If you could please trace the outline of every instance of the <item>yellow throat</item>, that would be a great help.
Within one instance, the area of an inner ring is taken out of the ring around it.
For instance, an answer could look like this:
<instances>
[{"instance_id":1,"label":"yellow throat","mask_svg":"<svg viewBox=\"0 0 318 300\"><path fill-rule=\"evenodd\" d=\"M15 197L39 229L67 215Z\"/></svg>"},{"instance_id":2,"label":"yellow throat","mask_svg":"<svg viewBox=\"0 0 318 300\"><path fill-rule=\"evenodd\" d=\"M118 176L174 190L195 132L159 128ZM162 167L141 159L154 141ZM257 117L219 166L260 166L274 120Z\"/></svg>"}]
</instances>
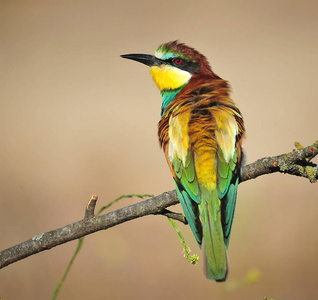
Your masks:
<instances>
[{"instance_id":1,"label":"yellow throat","mask_svg":"<svg viewBox=\"0 0 318 300\"><path fill-rule=\"evenodd\" d=\"M152 77L155 82L160 90L160 91L165 90L174 90L179 88L189 82L190 78L191 78L192 74L186 71L167 65L163 64L160 66L153 66L150 68Z\"/></svg>"}]
</instances>

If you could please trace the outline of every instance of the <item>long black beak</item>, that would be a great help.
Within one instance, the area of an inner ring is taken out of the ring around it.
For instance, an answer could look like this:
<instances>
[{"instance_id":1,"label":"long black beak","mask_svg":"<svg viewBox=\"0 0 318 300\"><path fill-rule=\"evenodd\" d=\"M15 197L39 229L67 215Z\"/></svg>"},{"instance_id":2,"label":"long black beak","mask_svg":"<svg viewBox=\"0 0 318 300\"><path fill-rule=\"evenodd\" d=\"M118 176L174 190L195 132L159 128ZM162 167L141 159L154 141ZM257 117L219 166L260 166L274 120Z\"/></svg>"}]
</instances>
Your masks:
<instances>
[{"instance_id":1,"label":"long black beak","mask_svg":"<svg viewBox=\"0 0 318 300\"><path fill-rule=\"evenodd\" d=\"M149 66L159 66L164 63L159 59L154 56L145 54L127 54L125 55L121 55L122 58L124 58L137 61L138 62L142 63Z\"/></svg>"}]
</instances>

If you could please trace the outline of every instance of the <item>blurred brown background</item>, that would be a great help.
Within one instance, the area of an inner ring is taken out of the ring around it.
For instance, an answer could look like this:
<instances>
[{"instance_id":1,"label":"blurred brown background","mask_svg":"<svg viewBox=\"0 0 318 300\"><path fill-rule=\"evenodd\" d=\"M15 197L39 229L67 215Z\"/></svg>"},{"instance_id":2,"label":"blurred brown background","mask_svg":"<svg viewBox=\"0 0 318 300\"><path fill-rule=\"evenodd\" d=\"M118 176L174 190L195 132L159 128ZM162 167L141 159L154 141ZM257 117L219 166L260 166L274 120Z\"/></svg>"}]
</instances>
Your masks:
<instances>
[{"instance_id":1,"label":"blurred brown background","mask_svg":"<svg viewBox=\"0 0 318 300\"><path fill-rule=\"evenodd\" d=\"M174 188L171 176L157 141L157 124L160 114L161 98L146 66L121 59L118 55L128 53L152 53L160 43L178 39L196 48L208 57L215 72L232 84L234 99L244 115L247 129L245 145L248 163L262 157L292 151L295 140L307 146L317 140L318 1L141 1L39 1L4 1L0 1L0 182L1 189L0 234L1 250L39 234L81 219L91 194L99 194L99 207L122 194L145 193L159 194ZM193 267L183 258L181 245L175 232L164 217L157 216L145 217L87 237L83 249L72 268L58 299L261 299L265 298L290 299L318 299L318 219L318 184L310 184L306 179L274 173L240 185L237 208L229 251L231 270L228 282L223 284L207 281L202 273L202 266ZM0 271L0 297L6 300L19 299L50 299L76 246L76 242L71 242L13 264ZM262 274L258 282L237 287L251 269ZM194 254L200 252L189 229L179 225ZM123 200L112 209L135 203L137 200Z\"/></svg>"}]
</instances>

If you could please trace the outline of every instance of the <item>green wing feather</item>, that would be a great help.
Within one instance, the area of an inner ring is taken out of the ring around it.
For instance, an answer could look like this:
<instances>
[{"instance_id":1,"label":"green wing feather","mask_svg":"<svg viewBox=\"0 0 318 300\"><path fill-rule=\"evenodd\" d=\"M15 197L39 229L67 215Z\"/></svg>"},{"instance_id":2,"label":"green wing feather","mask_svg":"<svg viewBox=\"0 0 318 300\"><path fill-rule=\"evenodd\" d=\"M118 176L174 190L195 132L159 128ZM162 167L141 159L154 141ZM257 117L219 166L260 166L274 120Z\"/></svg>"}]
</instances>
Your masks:
<instances>
[{"instance_id":1,"label":"green wing feather","mask_svg":"<svg viewBox=\"0 0 318 300\"><path fill-rule=\"evenodd\" d=\"M223 219L222 226L223 224L224 242L227 248L229 244L231 230L232 226L236 203L237 193L238 184L239 180L238 176L236 176L236 180L231 183L227 194L225 199L224 200L223 199L225 208L223 212Z\"/></svg>"},{"instance_id":2,"label":"green wing feather","mask_svg":"<svg viewBox=\"0 0 318 300\"><path fill-rule=\"evenodd\" d=\"M197 206L200 201L200 191L198 182L196 176L193 156L190 150L187 153L186 158L184 163L178 157L174 157L173 162L172 162L177 178L175 178L175 184L177 193L183 210L190 227L198 243L201 247L202 236L200 222L198 218L198 208Z\"/></svg>"},{"instance_id":3,"label":"green wing feather","mask_svg":"<svg viewBox=\"0 0 318 300\"><path fill-rule=\"evenodd\" d=\"M239 180L237 164L237 149L235 149L235 153L228 163L225 161L222 150L219 147L218 154L218 182L217 187L219 198L222 199L221 209L222 215L222 222L224 238L224 242L227 248L229 244L230 235L234 216L236 203L238 182Z\"/></svg>"}]
</instances>

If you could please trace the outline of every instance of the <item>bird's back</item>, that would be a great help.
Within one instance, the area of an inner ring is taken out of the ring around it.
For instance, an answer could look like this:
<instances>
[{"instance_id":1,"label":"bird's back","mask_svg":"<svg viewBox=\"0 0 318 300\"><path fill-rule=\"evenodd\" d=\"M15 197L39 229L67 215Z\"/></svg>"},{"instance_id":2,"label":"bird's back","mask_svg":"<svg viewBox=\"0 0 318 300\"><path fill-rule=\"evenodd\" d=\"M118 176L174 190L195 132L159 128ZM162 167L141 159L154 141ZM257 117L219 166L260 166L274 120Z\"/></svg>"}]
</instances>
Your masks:
<instances>
[{"instance_id":1,"label":"bird's back","mask_svg":"<svg viewBox=\"0 0 318 300\"><path fill-rule=\"evenodd\" d=\"M243 121L239 110L229 96L229 87L225 80L208 77L192 78L188 85L177 95L175 99L166 109L165 113L159 123L159 128L158 132L160 144L164 151L176 184L176 187L180 201L189 224L200 246L204 245L205 256L207 260L206 265L206 273L209 278L221 281L225 280L227 275L227 258L226 249L228 245L234 213L241 158L241 146L244 129Z\"/></svg>"}]
</instances>

